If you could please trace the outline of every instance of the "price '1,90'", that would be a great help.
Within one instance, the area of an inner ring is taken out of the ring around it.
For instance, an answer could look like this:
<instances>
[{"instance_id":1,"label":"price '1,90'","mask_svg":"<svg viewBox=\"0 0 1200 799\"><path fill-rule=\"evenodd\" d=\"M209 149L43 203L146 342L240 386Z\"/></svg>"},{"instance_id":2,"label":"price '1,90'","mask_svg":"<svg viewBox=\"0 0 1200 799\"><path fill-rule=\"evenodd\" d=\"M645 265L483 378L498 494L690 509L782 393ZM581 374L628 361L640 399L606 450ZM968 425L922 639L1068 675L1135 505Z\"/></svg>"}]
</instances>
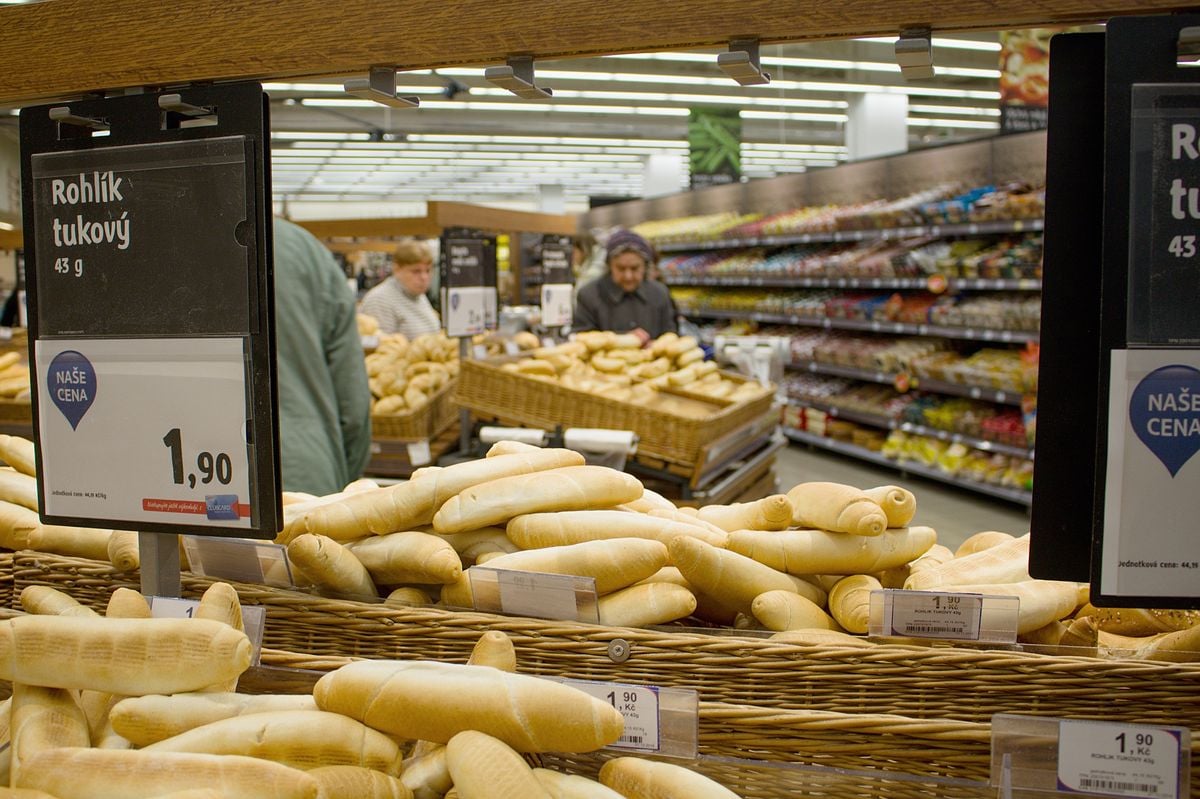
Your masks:
<instances>
[{"instance_id":1,"label":"price '1,90'","mask_svg":"<svg viewBox=\"0 0 1200 799\"><path fill-rule=\"evenodd\" d=\"M195 463L197 472L189 472L186 476L189 488L195 488L199 473L199 482L210 485L214 480L223 485L227 485L232 481L233 473L232 463L228 454L203 451L197 454ZM172 428L162 439L165 446L170 450L173 482L181 485L185 481L182 440L180 428Z\"/></svg>"}]
</instances>

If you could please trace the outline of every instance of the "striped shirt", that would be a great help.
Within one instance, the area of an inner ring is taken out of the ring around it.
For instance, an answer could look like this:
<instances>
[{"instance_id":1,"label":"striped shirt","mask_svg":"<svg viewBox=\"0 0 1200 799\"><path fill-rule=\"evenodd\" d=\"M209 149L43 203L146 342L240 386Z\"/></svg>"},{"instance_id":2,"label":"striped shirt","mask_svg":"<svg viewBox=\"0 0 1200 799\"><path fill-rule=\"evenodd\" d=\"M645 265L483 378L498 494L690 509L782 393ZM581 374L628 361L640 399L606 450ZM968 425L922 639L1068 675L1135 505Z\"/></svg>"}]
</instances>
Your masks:
<instances>
[{"instance_id":1,"label":"striped shirt","mask_svg":"<svg viewBox=\"0 0 1200 799\"><path fill-rule=\"evenodd\" d=\"M399 332L411 340L418 336L435 332L441 328L440 318L424 294L413 297L406 292L394 276L389 276L365 295L360 308L362 313L373 317L379 322L380 332L386 334Z\"/></svg>"}]
</instances>

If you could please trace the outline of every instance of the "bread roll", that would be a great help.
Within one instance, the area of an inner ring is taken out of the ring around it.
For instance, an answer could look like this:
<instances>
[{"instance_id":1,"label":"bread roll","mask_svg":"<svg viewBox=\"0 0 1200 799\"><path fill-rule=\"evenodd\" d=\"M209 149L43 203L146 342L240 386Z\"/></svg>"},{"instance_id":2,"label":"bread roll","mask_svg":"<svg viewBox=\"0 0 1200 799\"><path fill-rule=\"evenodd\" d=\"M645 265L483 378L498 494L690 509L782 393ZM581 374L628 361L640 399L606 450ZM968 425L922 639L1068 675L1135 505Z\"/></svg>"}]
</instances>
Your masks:
<instances>
[{"instance_id":1,"label":"bread roll","mask_svg":"<svg viewBox=\"0 0 1200 799\"><path fill-rule=\"evenodd\" d=\"M916 513L916 500L914 495L908 490L898 486L888 485L864 490L864 494L879 505L887 519L887 527L892 528L908 527Z\"/></svg>"},{"instance_id":2,"label":"bread roll","mask_svg":"<svg viewBox=\"0 0 1200 799\"><path fill-rule=\"evenodd\" d=\"M640 627L662 624L687 617L696 609L696 598L688 589L671 583L660 582L632 586L601 597L598 602L599 620L601 625L617 627Z\"/></svg>"},{"instance_id":3,"label":"bread roll","mask_svg":"<svg viewBox=\"0 0 1200 799\"><path fill-rule=\"evenodd\" d=\"M123 699L114 705L109 715L114 730L137 746L144 747L201 726L240 715L289 710L317 710L316 702L310 694L264 694L212 693L178 693L171 695L148 695Z\"/></svg>"},{"instance_id":4,"label":"bread roll","mask_svg":"<svg viewBox=\"0 0 1200 799\"><path fill-rule=\"evenodd\" d=\"M64 689L46 688L14 682L11 706L10 738L11 742L11 772L13 780L19 780L28 762L40 752L59 747L90 747L90 738L87 719L72 693Z\"/></svg>"},{"instance_id":5,"label":"bread roll","mask_svg":"<svg viewBox=\"0 0 1200 799\"><path fill-rule=\"evenodd\" d=\"M631 757L619 757L605 763L600 772L600 782L630 799L739 799L736 794L704 776L681 766Z\"/></svg>"},{"instance_id":6,"label":"bread roll","mask_svg":"<svg viewBox=\"0 0 1200 799\"><path fill-rule=\"evenodd\" d=\"M878 536L888 527L888 521L882 508L866 494L857 488L832 482L809 482L799 484L788 491L787 495L793 506L793 525L800 527L805 527L864 536Z\"/></svg>"},{"instance_id":7,"label":"bread roll","mask_svg":"<svg viewBox=\"0 0 1200 799\"><path fill-rule=\"evenodd\" d=\"M532 772L553 799L623 799L622 795L599 783L578 775L570 775L544 768L535 768Z\"/></svg>"},{"instance_id":8,"label":"bread roll","mask_svg":"<svg viewBox=\"0 0 1200 799\"><path fill-rule=\"evenodd\" d=\"M527 550L605 539L634 537L652 540L667 544L674 538L681 535L697 538L716 547L725 547L729 534L692 523L659 518L656 511L648 514L633 513L617 510L582 510L553 513L532 513L514 517L507 525L507 535L517 546Z\"/></svg>"},{"instance_id":9,"label":"bread roll","mask_svg":"<svg viewBox=\"0 0 1200 799\"><path fill-rule=\"evenodd\" d=\"M607 594L633 584L656 572L666 564L668 557L667 547L659 541L636 538L616 538L529 550L503 555L487 562L489 568L576 575L595 578L596 593Z\"/></svg>"},{"instance_id":10,"label":"bread roll","mask_svg":"<svg viewBox=\"0 0 1200 799\"><path fill-rule=\"evenodd\" d=\"M382 772L357 766L324 766L307 771L308 775L317 781L320 787L320 799L412 799L412 792L396 778Z\"/></svg>"},{"instance_id":11,"label":"bread roll","mask_svg":"<svg viewBox=\"0 0 1200 799\"><path fill-rule=\"evenodd\" d=\"M809 594L815 599L825 600L822 591L792 575L784 573L735 552L719 549L694 538L679 536L670 543L669 548L672 561L687 581L699 590L723 604L749 615L755 598L768 591L779 590Z\"/></svg>"},{"instance_id":12,"label":"bread roll","mask_svg":"<svg viewBox=\"0 0 1200 799\"><path fill-rule=\"evenodd\" d=\"M936 543L936 532L930 527L911 527L887 531L876 537L854 536L820 530L794 530L775 532L737 531L729 535L729 549L779 570L798 575L815 574L847 574L874 573L910 562L921 555Z\"/></svg>"},{"instance_id":13,"label":"bread roll","mask_svg":"<svg viewBox=\"0 0 1200 799\"><path fill-rule=\"evenodd\" d=\"M501 740L477 731L468 730L456 734L447 744L447 764L456 790L460 799L552 799L520 755Z\"/></svg>"}]
</instances>

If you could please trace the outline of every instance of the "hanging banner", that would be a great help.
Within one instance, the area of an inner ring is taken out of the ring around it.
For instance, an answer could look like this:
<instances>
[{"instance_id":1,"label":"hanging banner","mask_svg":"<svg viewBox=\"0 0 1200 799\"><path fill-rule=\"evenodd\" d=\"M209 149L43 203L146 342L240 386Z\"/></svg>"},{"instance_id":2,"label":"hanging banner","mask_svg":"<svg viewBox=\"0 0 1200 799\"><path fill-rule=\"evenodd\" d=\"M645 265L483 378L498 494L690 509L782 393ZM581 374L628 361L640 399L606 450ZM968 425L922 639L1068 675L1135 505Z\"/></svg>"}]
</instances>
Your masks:
<instances>
[{"instance_id":1,"label":"hanging banner","mask_svg":"<svg viewBox=\"0 0 1200 799\"><path fill-rule=\"evenodd\" d=\"M1022 30L1000 32L1000 94L1001 128L1002 132L1016 132L1046 129L1049 97L1049 53L1051 36L1065 29L1059 28L1035 28Z\"/></svg>"},{"instance_id":2,"label":"hanging banner","mask_svg":"<svg viewBox=\"0 0 1200 799\"><path fill-rule=\"evenodd\" d=\"M740 158L741 132L741 120L738 108L712 107L697 107L690 110L688 125L689 157L692 189L696 189L739 182L741 177Z\"/></svg>"}]
</instances>

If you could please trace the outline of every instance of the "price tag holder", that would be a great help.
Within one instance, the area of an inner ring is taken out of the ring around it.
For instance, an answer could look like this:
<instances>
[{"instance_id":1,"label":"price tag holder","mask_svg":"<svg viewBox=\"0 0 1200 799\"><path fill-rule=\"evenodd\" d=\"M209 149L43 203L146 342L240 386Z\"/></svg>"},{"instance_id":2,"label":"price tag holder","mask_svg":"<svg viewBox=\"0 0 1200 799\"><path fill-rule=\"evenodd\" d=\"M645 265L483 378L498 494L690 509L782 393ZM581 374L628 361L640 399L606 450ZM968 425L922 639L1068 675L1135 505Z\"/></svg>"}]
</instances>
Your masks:
<instances>
[{"instance_id":1,"label":"price tag holder","mask_svg":"<svg viewBox=\"0 0 1200 799\"><path fill-rule=\"evenodd\" d=\"M472 336L496 328L498 316L496 240L471 231L450 231L442 238L441 289L441 309L443 326L450 337Z\"/></svg>"},{"instance_id":2,"label":"price tag holder","mask_svg":"<svg viewBox=\"0 0 1200 799\"><path fill-rule=\"evenodd\" d=\"M182 536L182 542L192 572L199 575L245 583L262 584L286 588L294 588L295 584L286 553L286 546L249 540L208 538L199 536Z\"/></svg>"},{"instance_id":3,"label":"price tag holder","mask_svg":"<svg viewBox=\"0 0 1200 799\"><path fill-rule=\"evenodd\" d=\"M574 286L570 283L545 283L541 287L542 324L552 326L571 325L573 318Z\"/></svg>"},{"instance_id":4,"label":"price tag holder","mask_svg":"<svg viewBox=\"0 0 1200 799\"><path fill-rule=\"evenodd\" d=\"M1016 642L1019 597L894 589L871 591L870 606L869 635L873 637L939 639L1001 644L1011 644Z\"/></svg>"},{"instance_id":5,"label":"price tag holder","mask_svg":"<svg viewBox=\"0 0 1200 799\"><path fill-rule=\"evenodd\" d=\"M244 630L253 647L251 665L259 666L266 618L266 612L264 606L241 604L240 608ZM200 605L198 600L184 599L171 597L149 596L147 600L154 618L193 618L196 608Z\"/></svg>"},{"instance_id":6,"label":"price tag holder","mask_svg":"<svg viewBox=\"0 0 1200 799\"><path fill-rule=\"evenodd\" d=\"M429 440L427 439L423 439L416 441L406 443L407 455L412 466L423 466L431 463L432 457Z\"/></svg>"},{"instance_id":7,"label":"price tag holder","mask_svg":"<svg viewBox=\"0 0 1200 799\"><path fill-rule=\"evenodd\" d=\"M567 620L599 624L598 605L594 578L577 576L491 568L483 566L474 566L468 570L475 609L480 611L555 620Z\"/></svg>"},{"instance_id":8,"label":"price tag holder","mask_svg":"<svg viewBox=\"0 0 1200 799\"><path fill-rule=\"evenodd\" d=\"M21 110L22 188L32 364L30 368L41 516L47 524L273 539L281 522L272 332L273 294L270 205L265 186L270 167L264 96L258 83L242 83L27 107Z\"/></svg>"},{"instance_id":9,"label":"price tag holder","mask_svg":"<svg viewBox=\"0 0 1200 799\"><path fill-rule=\"evenodd\" d=\"M1191 750L1190 730L1184 727L1131 724L1025 716L1017 714L996 714L992 720L992 784L1006 787L1014 793L1024 792L1147 799L1180 799L1189 794Z\"/></svg>"},{"instance_id":10,"label":"price tag holder","mask_svg":"<svg viewBox=\"0 0 1200 799\"><path fill-rule=\"evenodd\" d=\"M601 682L567 679L555 680L578 689L615 707L626 720L623 736L607 748L694 760L698 755L698 693L694 690L610 682Z\"/></svg>"}]
</instances>

